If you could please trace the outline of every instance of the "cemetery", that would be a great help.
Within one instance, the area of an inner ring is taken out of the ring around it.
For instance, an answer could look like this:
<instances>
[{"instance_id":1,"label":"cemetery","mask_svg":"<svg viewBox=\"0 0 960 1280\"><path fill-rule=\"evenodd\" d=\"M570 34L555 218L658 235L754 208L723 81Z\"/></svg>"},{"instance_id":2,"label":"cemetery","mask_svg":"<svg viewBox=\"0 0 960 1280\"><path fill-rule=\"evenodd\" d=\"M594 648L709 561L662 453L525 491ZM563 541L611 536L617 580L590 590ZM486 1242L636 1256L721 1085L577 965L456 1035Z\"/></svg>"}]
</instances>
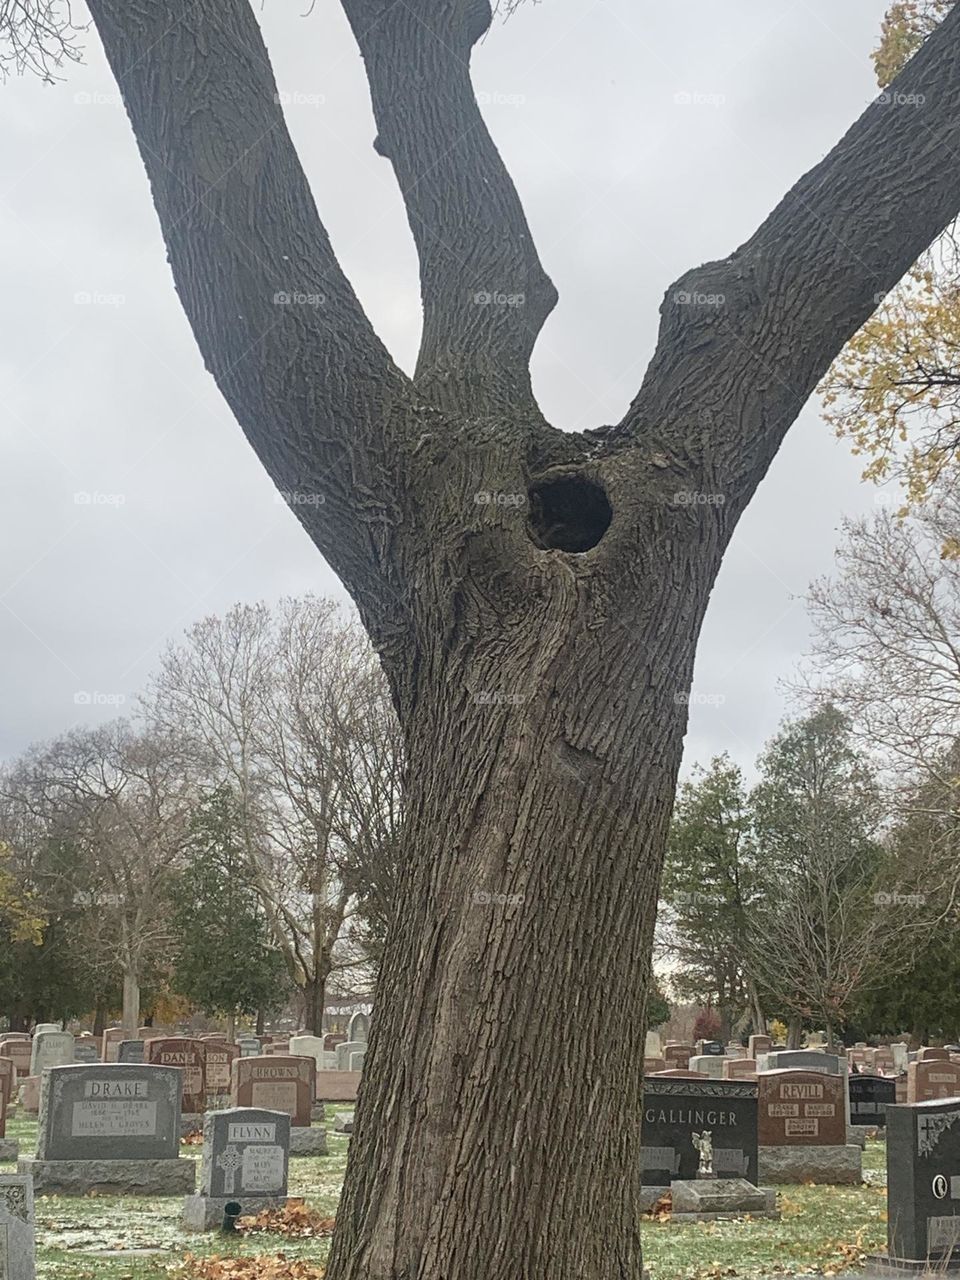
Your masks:
<instances>
[{"instance_id":1,"label":"cemetery","mask_svg":"<svg viewBox=\"0 0 960 1280\"><path fill-rule=\"evenodd\" d=\"M0 0L2 166L0 672L0 1280L960 1280L960 0L735 0L670 6L643 0L314 0Z\"/></svg>"}]
</instances>

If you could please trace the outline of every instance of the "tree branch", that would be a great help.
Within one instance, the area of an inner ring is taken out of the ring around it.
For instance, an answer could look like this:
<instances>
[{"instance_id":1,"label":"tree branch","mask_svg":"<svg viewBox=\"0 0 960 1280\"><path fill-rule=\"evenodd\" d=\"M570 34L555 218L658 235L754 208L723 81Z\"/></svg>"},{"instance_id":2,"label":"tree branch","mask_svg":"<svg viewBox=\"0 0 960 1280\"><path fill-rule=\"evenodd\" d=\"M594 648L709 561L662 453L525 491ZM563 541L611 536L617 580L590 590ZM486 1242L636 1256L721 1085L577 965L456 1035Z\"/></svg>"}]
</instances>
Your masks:
<instances>
[{"instance_id":1,"label":"tree branch","mask_svg":"<svg viewBox=\"0 0 960 1280\"><path fill-rule=\"evenodd\" d=\"M378 461L385 451L383 438L402 429L397 405L409 395L409 385L376 336L335 257L285 125L265 46L249 0L91 0L89 7L120 88L149 177L178 292L206 364L266 468L324 555L354 594L382 613L375 568L386 574L384 547L392 489Z\"/></svg>"},{"instance_id":2,"label":"tree branch","mask_svg":"<svg viewBox=\"0 0 960 1280\"><path fill-rule=\"evenodd\" d=\"M491 24L489 0L342 0L365 61L378 131L375 148L393 163L419 255L424 322L416 379L419 388L441 407L477 416L536 411L530 384L529 360L538 335L558 296L541 266L517 192L482 118L470 78L470 49Z\"/></svg>"},{"instance_id":3,"label":"tree branch","mask_svg":"<svg viewBox=\"0 0 960 1280\"><path fill-rule=\"evenodd\" d=\"M891 85L868 109L822 162L798 182L750 240L727 259L691 271L669 290L663 304L659 344L638 396L620 425L607 433L610 440L642 439L671 459L693 461L707 477L728 488L727 504L742 509L802 406L837 354L922 252L944 230L960 209L960 6L956 7Z\"/></svg>"}]
</instances>

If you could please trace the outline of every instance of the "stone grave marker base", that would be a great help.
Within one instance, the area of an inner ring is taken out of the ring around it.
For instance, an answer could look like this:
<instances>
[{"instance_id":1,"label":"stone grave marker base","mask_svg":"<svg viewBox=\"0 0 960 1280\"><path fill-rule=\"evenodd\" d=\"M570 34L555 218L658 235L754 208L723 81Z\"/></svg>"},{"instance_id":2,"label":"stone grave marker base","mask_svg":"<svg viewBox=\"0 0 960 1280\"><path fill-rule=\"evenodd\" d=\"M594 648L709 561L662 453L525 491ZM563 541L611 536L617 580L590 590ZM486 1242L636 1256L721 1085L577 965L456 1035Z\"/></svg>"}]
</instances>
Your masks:
<instances>
[{"instance_id":1,"label":"stone grave marker base","mask_svg":"<svg viewBox=\"0 0 960 1280\"><path fill-rule=\"evenodd\" d=\"M919 1260L892 1258L885 1254L867 1255L864 1276L869 1280L875 1277L885 1280L895 1277L937 1277L945 1275L953 1276L960 1272L960 1254L956 1254L951 1257Z\"/></svg>"},{"instance_id":2,"label":"stone grave marker base","mask_svg":"<svg viewBox=\"0 0 960 1280\"><path fill-rule=\"evenodd\" d=\"M19 1158L19 1142L11 1139L0 1139L0 1163L5 1162L16 1162Z\"/></svg>"},{"instance_id":3,"label":"stone grave marker base","mask_svg":"<svg viewBox=\"0 0 960 1280\"><path fill-rule=\"evenodd\" d=\"M195 1190L197 1162L188 1158L132 1160L61 1160L53 1161L24 1158L18 1161L18 1173L32 1176L36 1194L85 1195L90 1192L104 1194L173 1196L190 1194Z\"/></svg>"},{"instance_id":4,"label":"stone grave marker base","mask_svg":"<svg viewBox=\"0 0 960 1280\"><path fill-rule=\"evenodd\" d=\"M758 1154L759 1180L765 1183L786 1184L813 1182L820 1184L845 1185L859 1185L862 1181L862 1152L858 1145L847 1144L832 1146L760 1146Z\"/></svg>"},{"instance_id":5,"label":"stone grave marker base","mask_svg":"<svg viewBox=\"0 0 960 1280\"><path fill-rule=\"evenodd\" d=\"M776 1208L776 1190L759 1188L744 1179L705 1179L675 1181L671 1183L672 1219L678 1221L707 1221L735 1219L749 1214L751 1217L778 1221L781 1215Z\"/></svg>"},{"instance_id":6,"label":"stone grave marker base","mask_svg":"<svg viewBox=\"0 0 960 1280\"><path fill-rule=\"evenodd\" d=\"M334 1119L334 1131L339 1133L351 1135L354 1130L354 1112L336 1112Z\"/></svg>"},{"instance_id":7,"label":"stone grave marker base","mask_svg":"<svg viewBox=\"0 0 960 1280\"><path fill-rule=\"evenodd\" d=\"M282 1208L287 1205L287 1196L242 1195L227 1197L214 1197L202 1195L189 1195L184 1201L181 1223L184 1230L198 1232L219 1230L223 1225L226 1206L240 1204L242 1216L253 1216L267 1209Z\"/></svg>"},{"instance_id":8,"label":"stone grave marker base","mask_svg":"<svg viewBox=\"0 0 960 1280\"><path fill-rule=\"evenodd\" d=\"M323 1156L328 1154L326 1130L318 1127L292 1127L290 1131L290 1158L300 1157Z\"/></svg>"}]
</instances>

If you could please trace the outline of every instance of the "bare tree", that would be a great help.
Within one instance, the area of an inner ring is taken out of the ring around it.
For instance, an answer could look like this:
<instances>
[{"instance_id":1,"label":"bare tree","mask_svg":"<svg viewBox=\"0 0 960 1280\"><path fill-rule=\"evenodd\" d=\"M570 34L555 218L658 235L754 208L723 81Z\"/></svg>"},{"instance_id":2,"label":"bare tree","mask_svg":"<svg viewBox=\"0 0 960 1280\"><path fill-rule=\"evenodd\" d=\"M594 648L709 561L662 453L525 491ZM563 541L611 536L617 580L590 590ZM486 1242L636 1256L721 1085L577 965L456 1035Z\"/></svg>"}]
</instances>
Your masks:
<instances>
[{"instance_id":1,"label":"bare tree","mask_svg":"<svg viewBox=\"0 0 960 1280\"><path fill-rule=\"evenodd\" d=\"M679 761L697 636L726 544L793 420L845 342L960 208L960 12L954 8L890 87L732 256L691 270L666 293L658 346L634 403L618 425L568 435L547 425L531 392L529 356L557 295L538 258L517 194L486 128L469 79L470 50L492 21L489 0L341 0L364 57L378 130L376 149L394 164L420 257L424 323L416 374L407 378L384 350L335 256L286 128L267 52L250 0L90 0L90 11L117 78L151 185L177 289L207 366L280 490L323 497L294 509L357 603L390 680L411 761L397 926L388 941L357 1124L327 1280L375 1280L587 1275L602 1280L641 1274L638 1216L643 1009L659 876Z\"/></svg>"},{"instance_id":2,"label":"bare tree","mask_svg":"<svg viewBox=\"0 0 960 1280\"><path fill-rule=\"evenodd\" d=\"M27 808L49 837L69 841L78 857L63 864L62 878L68 881L76 906L83 908L83 928L93 967L111 981L118 969L123 977L123 1029L133 1037L140 1023L140 989L145 973L167 938L165 887L184 851L194 794L184 772L182 753L172 737L136 729L127 721L119 720L96 730L78 730L30 752L5 779L5 792Z\"/></svg>"},{"instance_id":3,"label":"bare tree","mask_svg":"<svg viewBox=\"0 0 960 1280\"><path fill-rule=\"evenodd\" d=\"M243 812L248 862L291 976L304 995L306 1026L320 1031L327 982L340 966L354 970L362 958L349 942L361 888L376 902L392 892L400 807L398 737L381 673L358 624L341 619L334 602L310 597L282 602L275 614L264 606L234 608L223 618L209 618L189 629L184 643L169 647L148 699L150 718L169 729L178 728L195 744L198 771L231 782Z\"/></svg>"}]
</instances>

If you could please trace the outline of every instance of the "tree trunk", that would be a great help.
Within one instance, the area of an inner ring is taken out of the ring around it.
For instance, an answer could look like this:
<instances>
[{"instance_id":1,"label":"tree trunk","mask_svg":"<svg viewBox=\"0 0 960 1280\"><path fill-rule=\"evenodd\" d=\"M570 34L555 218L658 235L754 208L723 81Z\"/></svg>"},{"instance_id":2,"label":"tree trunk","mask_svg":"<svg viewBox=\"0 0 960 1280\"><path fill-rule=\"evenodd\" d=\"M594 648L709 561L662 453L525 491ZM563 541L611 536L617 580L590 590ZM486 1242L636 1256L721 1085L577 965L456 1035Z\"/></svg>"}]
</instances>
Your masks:
<instances>
[{"instance_id":1,"label":"tree trunk","mask_svg":"<svg viewBox=\"0 0 960 1280\"><path fill-rule=\"evenodd\" d=\"M322 1017L325 999L325 988L328 972L325 968L323 973L317 974L305 984L303 991L304 1006L303 1023L304 1028L312 1035L322 1035Z\"/></svg>"},{"instance_id":2,"label":"tree trunk","mask_svg":"<svg viewBox=\"0 0 960 1280\"><path fill-rule=\"evenodd\" d=\"M102 1001L98 1000L95 1007L92 1032L95 1038L101 1038L105 1029L106 1017L106 1011Z\"/></svg>"},{"instance_id":3,"label":"tree trunk","mask_svg":"<svg viewBox=\"0 0 960 1280\"><path fill-rule=\"evenodd\" d=\"M140 1015L140 989L139 978L136 973L125 972L123 976L123 991L122 1026L126 1036L131 1039L136 1038Z\"/></svg>"},{"instance_id":4,"label":"tree trunk","mask_svg":"<svg viewBox=\"0 0 960 1280\"><path fill-rule=\"evenodd\" d=\"M257 1012L255 1032L256 1036L260 1037L264 1034L266 1015L264 1008L260 1008Z\"/></svg>"},{"instance_id":5,"label":"tree trunk","mask_svg":"<svg viewBox=\"0 0 960 1280\"><path fill-rule=\"evenodd\" d=\"M583 1276L595 1280L640 1280L641 1254L637 1198L641 1183L641 1109L644 1009L659 877L680 757L694 638L664 599L650 641L628 627L547 626L530 598L510 640L488 648L486 671L478 666L478 645L465 646L469 661L437 655L406 729L411 767L402 864L406 866L395 927L388 939L328 1280L459 1280L496 1275L501 1280ZM569 626L587 608L559 611Z\"/></svg>"},{"instance_id":6,"label":"tree trunk","mask_svg":"<svg viewBox=\"0 0 960 1280\"><path fill-rule=\"evenodd\" d=\"M801 1046L802 1034L802 1020L798 1017L791 1017L788 1022L788 1026L787 1049L799 1049Z\"/></svg>"},{"instance_id":7,"label":"tree trunk","mask_svg":"<svg viewBox=\"0 0 960 1280\"><path fill-rule=\"evenodd\" d=\"M226 1019L226 1033L227 1041L232 1044L236 1041L236 1017L234 1013L230 1013Z\"/></svg>"}]
</instances>

